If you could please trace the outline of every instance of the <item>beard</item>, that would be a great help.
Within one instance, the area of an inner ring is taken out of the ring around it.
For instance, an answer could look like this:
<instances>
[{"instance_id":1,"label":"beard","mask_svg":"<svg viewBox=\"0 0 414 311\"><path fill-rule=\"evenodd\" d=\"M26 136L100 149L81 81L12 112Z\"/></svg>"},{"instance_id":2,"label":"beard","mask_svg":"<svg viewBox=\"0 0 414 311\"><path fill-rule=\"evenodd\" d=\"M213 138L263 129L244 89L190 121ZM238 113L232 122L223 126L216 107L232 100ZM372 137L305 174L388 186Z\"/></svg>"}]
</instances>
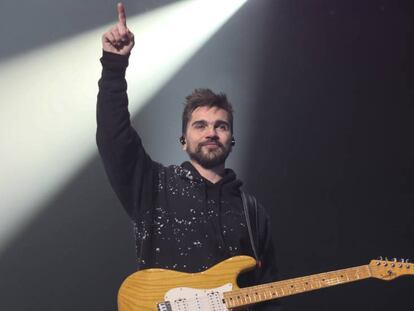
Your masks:
<instances>
[{"instance_id":1,"label":"beard","mask_svg":"<svg viewBox=\"0 0 414 311\"><path fill-rule=\"evenodd\" d=\"M211 169L220 165L224 163L228 156L231 151L231 146L226 146L217 141L206 141L208 142L198 144L196 148L193 151L191 147L187 152L190 158L199 164L206 169ZM206 148L202 148L207 144L213 142L217 144L217 148L212 149Z\"/></svg>"}]
</instances>

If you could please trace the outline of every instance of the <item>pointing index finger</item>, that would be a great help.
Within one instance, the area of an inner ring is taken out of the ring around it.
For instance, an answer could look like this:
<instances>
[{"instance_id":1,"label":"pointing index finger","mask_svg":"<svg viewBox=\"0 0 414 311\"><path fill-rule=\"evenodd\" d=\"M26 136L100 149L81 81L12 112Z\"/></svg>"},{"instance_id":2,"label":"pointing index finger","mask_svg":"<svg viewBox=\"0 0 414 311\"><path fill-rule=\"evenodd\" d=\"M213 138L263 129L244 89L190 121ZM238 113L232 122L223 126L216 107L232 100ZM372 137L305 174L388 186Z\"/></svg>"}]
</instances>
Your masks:
<instances>
[{"instance_id":1,"label":"pointing index finger","mask_svg":"<svg viewBox=\"0 0 414 311\"><path fill-rule=\"evenodd\" d=\"M123 4L122 3L118 3L117 5L118 17L119 22L125 26L126 28L126 19L125 8Z\"/></svg>"}]
</instances>

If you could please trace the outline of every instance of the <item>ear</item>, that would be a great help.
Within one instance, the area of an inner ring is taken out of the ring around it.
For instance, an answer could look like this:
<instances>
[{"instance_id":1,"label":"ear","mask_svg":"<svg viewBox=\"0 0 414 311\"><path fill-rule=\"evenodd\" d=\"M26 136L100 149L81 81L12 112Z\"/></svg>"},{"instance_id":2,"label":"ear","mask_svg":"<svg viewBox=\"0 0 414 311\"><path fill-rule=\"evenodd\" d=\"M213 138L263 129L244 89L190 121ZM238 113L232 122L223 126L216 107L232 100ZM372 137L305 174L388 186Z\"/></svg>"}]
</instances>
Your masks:
<instances>
[{"instance_id":1,"label":"ear","mask_svg":"<svg viewBox=\"0 0 414 311\"><path fill-rule=\"evenodd\" d=\"M185 151L187 149L186 145L187 147L186 141L183 135L179 138L179 140L182 145L183 150Z\"/></svg>"}]
</instances>

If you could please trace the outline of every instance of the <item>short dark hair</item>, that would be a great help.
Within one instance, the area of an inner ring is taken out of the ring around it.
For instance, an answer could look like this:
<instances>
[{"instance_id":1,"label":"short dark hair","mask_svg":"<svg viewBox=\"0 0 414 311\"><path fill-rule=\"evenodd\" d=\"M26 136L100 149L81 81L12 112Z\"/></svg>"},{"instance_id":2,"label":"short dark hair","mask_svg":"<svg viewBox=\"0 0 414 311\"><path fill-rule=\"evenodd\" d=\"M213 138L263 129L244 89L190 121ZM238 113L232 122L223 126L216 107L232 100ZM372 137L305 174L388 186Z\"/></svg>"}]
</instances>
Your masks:
<instances>
[{"instance_id":1,"label":"short dark hair","mask_svg":"<svg viewBox=\"0 0 414 311\"><path fill-rule=\"evenodd\" d=\"M231 132L233 132L233 111L232 104L228 100L226 94L222 93L215 94L212 90L206 88L198 88L194 89L192 93L186 97L185 106L182 116L182 134L185 134L187 127L189 121L194 110L200 107L217 107L224 110L228 113Z\"/></svg>"}]
</instances>

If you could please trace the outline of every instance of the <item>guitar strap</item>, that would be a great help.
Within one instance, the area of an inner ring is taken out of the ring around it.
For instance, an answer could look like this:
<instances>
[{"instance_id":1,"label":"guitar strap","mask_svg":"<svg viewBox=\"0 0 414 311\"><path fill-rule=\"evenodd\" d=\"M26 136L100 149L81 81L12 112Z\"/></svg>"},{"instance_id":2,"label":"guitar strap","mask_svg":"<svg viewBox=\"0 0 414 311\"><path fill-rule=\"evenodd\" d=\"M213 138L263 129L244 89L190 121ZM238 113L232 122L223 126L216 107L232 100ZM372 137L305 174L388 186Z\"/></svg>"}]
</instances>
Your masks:
<instances>
[{"instance_id":1,"label":"guitar strap","mask_svg":"<svg viewBox=\"0 0 414 311\"><path fill-rule=\"evenodd\" d=\"M241 195L246 221L247 226L251 245L256 262L260 265L260 258L257 249L256 245L258 245L258 218L258 210L257 201L255 197L245 192L241 191ZM253 232L252 223L251 218L254 217L255 223L254 221L256 236L256 238L254 237Z\"/></svg>"},{"instance_id":2,"label":"guitar strap","mask_svg":"<svg viewBox=\"0 0 414 311\"><path fill-rule=\"evenodd\" d=\"M258 245L259 240L258 231L258 207L256 198L252 195L241 191L241 195L247 227L251 245L256 262L260 268L260 257L259 257L256 245ZM254 217L254 222L256 235L254 238L252 224L251 218ZM250 311L253 310L249 308L245 311Z\"/></svg>"}]
</instances>

